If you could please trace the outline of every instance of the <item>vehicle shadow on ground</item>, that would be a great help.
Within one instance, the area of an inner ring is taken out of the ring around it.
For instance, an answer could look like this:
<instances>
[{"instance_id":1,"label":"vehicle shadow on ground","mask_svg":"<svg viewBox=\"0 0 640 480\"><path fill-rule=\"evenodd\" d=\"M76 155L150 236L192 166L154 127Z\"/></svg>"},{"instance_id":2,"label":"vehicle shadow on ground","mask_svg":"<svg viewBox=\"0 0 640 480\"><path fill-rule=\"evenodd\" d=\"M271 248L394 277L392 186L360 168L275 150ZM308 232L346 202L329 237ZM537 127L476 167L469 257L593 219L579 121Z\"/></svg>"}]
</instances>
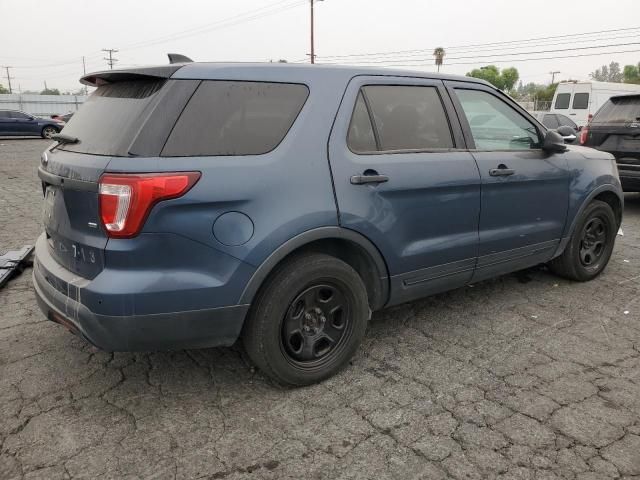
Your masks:
<instances>
[{"instance_id":1,"label":"vehicle shadow on ground","mask_svg":"<svg viewBox=\"0 0 640 480\"><path fill-rule=\"evenodd\" d=\"M97 362L106 370L113 370L105 376L112 377L119 370L122 375L121 382L134 382L121 394L128 395L133 390L136 396L140 395L173 394L204 394L214 388L218 391L256 389L276 392L289 390L272 381L254 368L244 349L240 340L233 346L191 350L126 353L107 353L82 344L83 340L73 339L74 347L90 355L88 363ZM515 298L523 298L523 291L536 284L538 288L562 281L547 271L546 267L539 266L502 277L373 313L363 344L352 361L329 384L355 381L359 375L371 368L370 352L383 348L404 338L416 329L445 331L451 323L451 328L475 322L476 314L470 310L490 296L495 305L507 304ZM428 338L427 348L438 352L447 348L447 342L436 338ZM404 363L411 360L399 357L398 361ZM452 317L456 317L457 325L452 325ZM67 374L75 375L70 369Z\"/></svg>"}]
</instances>

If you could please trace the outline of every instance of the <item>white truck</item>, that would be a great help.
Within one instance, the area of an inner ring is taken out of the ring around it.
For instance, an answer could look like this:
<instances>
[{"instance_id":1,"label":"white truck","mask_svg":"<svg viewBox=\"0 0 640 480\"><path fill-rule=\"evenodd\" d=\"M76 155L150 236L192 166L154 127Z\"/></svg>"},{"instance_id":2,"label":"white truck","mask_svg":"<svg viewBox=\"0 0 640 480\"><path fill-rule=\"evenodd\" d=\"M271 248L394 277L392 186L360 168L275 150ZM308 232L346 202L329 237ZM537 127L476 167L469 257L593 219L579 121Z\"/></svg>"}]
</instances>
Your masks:
<instances>
[{"instance_id":1,"label":"white truck","mask_svg":"<svg viewBox=\"0 0 640 480\"><path fill-rule=\"evenodd\" d=\"M590 82L571 81L566 82L561 82L558 86L551 105L550 113L561 114L569 117L577 124L579 128L585 126L600 107L612 96L637 93L640 93L640 85L633 84L602 82L588 81Z\"/></svg>"}]
</instances>

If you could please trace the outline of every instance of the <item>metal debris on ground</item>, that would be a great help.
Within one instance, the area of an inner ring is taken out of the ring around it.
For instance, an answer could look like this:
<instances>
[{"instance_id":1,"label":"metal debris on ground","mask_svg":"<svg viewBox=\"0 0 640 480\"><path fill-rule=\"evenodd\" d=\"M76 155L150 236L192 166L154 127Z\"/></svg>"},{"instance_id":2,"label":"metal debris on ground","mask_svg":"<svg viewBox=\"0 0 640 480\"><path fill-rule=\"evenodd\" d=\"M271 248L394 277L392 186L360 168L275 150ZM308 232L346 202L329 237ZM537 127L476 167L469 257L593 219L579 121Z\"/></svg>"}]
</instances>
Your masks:
<instances>
[{"instance_id":1,"label":"metal debris on ground","mask_svg":"<svg viewBox=\"0 0 640 480\"><path fill-rule=\"evenodd\" d=\"M20 273L25 266L29 266L31 263L30 257L33 251L34 247L30 245L25 245L20 250L8 251L4 255L0 255L0 288L2 288L8 280L16 274Z\"/></svg>"}]
</instances>

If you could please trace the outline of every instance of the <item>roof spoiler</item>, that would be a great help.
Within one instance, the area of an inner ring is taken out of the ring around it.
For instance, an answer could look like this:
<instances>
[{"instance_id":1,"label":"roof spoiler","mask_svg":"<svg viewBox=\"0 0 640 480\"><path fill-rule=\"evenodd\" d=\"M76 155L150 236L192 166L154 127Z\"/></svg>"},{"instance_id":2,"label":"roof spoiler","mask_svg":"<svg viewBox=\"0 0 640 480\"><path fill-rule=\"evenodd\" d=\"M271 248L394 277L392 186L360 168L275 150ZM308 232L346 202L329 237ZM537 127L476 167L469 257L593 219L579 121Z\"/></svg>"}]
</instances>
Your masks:
<instances>
[{"instance_id":1,"label":"roof spoiler","mask_svg":"<svg viewBox=\"0 0 640 480\"><path fill-rule=\"evenodd\" d=\"M145 67L117 70L109 70L92 73L84 76L79 80L82 84L94 87L118 82L134 80L141 80L145 78L149 79L149 77L158 79L165 78L169 78L186 63L191 63L194 61L182 54L169 53L168 55L170 64L161 66Z\"/></svg>"}]
</instances>

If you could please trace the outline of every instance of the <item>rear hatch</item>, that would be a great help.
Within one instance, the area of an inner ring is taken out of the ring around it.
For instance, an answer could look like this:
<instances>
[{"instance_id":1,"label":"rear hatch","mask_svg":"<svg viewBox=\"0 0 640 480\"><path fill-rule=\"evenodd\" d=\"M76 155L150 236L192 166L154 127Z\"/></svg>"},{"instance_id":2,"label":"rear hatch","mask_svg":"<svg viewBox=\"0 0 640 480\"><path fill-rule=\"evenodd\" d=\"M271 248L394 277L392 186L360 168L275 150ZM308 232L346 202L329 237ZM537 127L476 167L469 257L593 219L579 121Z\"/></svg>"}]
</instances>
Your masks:
<instances>
[{"instance_id":1,"label":"rear hatch","mask_svg":"<svg viewBox=\"0 0 640 480\"><path fill-rule=\"evenodd\" d=\"M613 154L619 164L640 165L640 95L630 95L626 96L611 97L594 116L588 127L586 146L590 146Z\"/></svg>"},{"instance_id":2,"label":"rear hatch","mask_svg":"<svg viewBox=\"0 0 640 480\"><path fill-rule=\"evenodd\" d=\"M113 157L130 157L132 162L140 155L152 157L158 155L173 124L197 83L192 81L173 81L167 79L179 66L172 66L95 74L84 78L82 82L99 87L66 125L61 133L66 137L78 139L76 143L57 143L43 153L39 174L42 181L44 196L43 220L50 253L60 265L82 277L92 279L104 269L104 252L108 238L100 222L98 199L99 181Z\"/></svg>"}]
</instances>

